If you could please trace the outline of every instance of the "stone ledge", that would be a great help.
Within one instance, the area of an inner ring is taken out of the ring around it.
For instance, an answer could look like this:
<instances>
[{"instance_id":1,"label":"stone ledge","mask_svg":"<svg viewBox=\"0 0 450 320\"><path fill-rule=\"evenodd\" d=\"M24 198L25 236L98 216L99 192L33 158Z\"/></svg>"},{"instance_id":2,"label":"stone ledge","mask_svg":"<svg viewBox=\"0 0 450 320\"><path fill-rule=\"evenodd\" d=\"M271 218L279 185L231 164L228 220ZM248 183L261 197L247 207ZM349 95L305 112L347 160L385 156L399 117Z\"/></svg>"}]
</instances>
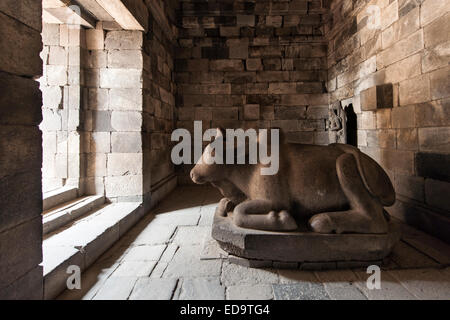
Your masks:
<instances>
[{"instance_id":1,"label":"stone ledge","mask_svg":"<svg viewBox=\"0 0 450 320\"><path fill-rule=\"evenodd\" d=\"M66 288L66 280L71 275L66 273L68 265L78 265L82 272L93 263L142 217L144 212L141 203L129 202L131 203L115 203L107 205L83 218L75 223L70 227L66 229L63 228L43 241L43 261L42 265L44 269L44 299L53 299Z\"/></svg>"},{"instance_id":2,"label":"stone ledge","mask_svg":"<svg viewBox=\"0 0 450 320\"><path fill-rule=\"evenodd\" d=\"M252 267L281 266L289 268L294 268L309 269L329 269L359 267L375 264L380 264L390 253L394 245L400 238L399 226L395 223L390 224L389 234L319 234L307 231L287 232L273 232L254 230L237 227L232 223L230 218L222 217L216 215L213 222L212 236L226 252L237 257L229 260Z\"/></svg>"}]
</instances>

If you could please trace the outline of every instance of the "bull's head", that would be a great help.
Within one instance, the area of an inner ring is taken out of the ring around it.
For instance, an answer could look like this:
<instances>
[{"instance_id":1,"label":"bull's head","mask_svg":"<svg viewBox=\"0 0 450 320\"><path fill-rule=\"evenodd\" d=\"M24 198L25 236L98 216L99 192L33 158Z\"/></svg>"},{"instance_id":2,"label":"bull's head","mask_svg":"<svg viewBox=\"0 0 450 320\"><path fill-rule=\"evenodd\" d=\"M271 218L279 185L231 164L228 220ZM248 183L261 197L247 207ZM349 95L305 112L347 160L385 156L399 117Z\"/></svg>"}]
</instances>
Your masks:
<instances>
[{"instance_id":1,"label":"bull's head","mask_svg":"<svg viewBox=\"0 0 450 320\"><path fill-rule=\"evenodd\" d=\"M212 162L212 157L215 157L215 149L211 147L211 144L208 144L205 149L202 155L190 173L190 176L194 183L200 184L204 184L204 183L223 180L226 176L224 168L225 164L220 164ZM220 139L224 140L225 134L223 129L219 128L218 127L215 139Z\"/></svg>"}]
</instances>

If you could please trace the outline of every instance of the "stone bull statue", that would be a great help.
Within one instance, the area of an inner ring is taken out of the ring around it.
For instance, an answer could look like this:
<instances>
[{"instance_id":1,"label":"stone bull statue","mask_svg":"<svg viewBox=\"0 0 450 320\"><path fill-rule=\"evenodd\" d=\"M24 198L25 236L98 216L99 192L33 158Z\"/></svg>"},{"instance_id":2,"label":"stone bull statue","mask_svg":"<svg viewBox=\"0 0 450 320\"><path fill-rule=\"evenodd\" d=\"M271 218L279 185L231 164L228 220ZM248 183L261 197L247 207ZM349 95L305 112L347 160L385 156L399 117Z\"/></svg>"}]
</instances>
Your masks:
<instances>
[{"instance_id":1,"label":"stone bull statue","mask_svg":"<svg viewBox=\"0 0 450 320\"><path fill-rule=\"evenodd\" d=\"M395 192L389 178L383 169L371 158L355 147L344 144L333 144L326 146L284 143L282 138L279 151L280 156L278 173L274 175L261 175L259 170L263 164L208 164L205 158L210 156L207 147L202 156L203 161L199 161L191 171L191 178L196 184L210 183L220 191L224 197L219 203L215 214L226 216L230 212L235 225L244 228L272 231L290 231L298 229L298 224L307 224L312 231L319 233L373 233L380 234L388 232L388 215L383 207L393 205L395 201ZM217 129L216 138L226 138L223 129Z\"/></svg>"}]
</instances>

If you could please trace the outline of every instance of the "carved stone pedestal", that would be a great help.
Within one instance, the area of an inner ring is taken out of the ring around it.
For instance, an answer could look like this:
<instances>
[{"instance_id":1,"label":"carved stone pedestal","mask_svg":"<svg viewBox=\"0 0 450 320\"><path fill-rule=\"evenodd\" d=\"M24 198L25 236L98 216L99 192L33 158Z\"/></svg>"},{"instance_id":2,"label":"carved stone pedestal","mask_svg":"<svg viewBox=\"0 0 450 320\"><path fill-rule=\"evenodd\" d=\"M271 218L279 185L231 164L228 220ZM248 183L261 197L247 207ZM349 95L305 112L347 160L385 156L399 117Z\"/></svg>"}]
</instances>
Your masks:
<instances>
[{"instance_id":1,"label":"carved stone pedestal","mask_svg":"<svg viewBox=\"0 0 450 320\"><path fill-rule=\"evenodd\" d=\"M321 234L308 231L305 226L302 230L291 232L273 232L239 228L232 222L230 217L223 217L215 215L212 231L212 237L218 242L222 249L230 254L229 261L238 264L258 268L272 267L279 268L296 268L314 270L349 268L363 267L374 264L381 266L395 244L400 238L400 232L395 223L390 223L388 234Z\"/></svg>"}]
</instances>

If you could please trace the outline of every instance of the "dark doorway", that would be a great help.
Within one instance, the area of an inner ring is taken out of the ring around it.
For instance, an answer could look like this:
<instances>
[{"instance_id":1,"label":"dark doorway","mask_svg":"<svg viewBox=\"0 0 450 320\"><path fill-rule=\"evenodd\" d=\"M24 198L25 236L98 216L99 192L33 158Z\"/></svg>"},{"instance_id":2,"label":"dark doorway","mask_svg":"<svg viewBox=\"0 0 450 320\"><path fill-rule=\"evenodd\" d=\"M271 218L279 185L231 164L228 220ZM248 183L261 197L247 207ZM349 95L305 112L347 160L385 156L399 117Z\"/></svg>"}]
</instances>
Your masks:
<instances>
[{"instance_id":1,"label":"dark doorway","mask_svg":"<svg viewBox=\"0 0 450 320\"><path fill-rule=\"evenodd\" d=\"M348 104L350 105L346 106L344 110L346 115L346 119L347 139L347 144L353 145L353 146L357 147L357 116L355 112L354 113L353 104Z\"/></svg>"}]
</instances>

